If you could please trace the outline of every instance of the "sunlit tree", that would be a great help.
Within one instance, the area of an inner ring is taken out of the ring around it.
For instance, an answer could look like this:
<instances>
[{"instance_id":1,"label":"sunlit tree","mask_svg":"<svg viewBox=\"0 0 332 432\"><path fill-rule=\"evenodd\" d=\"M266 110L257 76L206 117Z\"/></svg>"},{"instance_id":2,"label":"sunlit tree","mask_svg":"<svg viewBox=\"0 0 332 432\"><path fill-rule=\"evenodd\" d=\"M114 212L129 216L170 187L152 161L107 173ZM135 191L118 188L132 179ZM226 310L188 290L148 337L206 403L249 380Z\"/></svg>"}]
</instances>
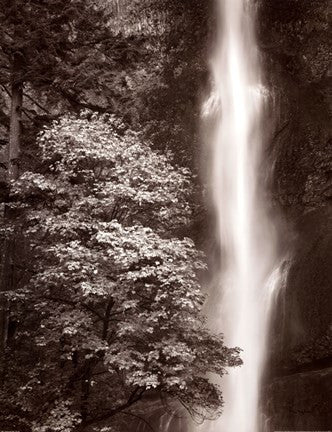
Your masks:
<instances>
[{"instance_id":1,"label":"sunlit tree","mask_svg":"<svg viewBox=\"0 0 332 432\"><path fill-rule=\"evenodd\" d=\"M123 124L112 116L99 117L85 112L78 118L65 116L39 135L42 164L39 172L26 172L12 185L10 206L23 211L18 223L24 233L29 250L29 259L21 265L29 274L19 288L7 293L17 324L14 340L17 350L10 368L12 379L8 381L3 405L15 406L15 415L8 408L1 411L6 416L11 415L16 424L38 431L68 431L101 424L112 425L112 419L149 394L164 394L181 402L191 414L200 418L217 415L222 407L221 390L207 378L207 374L224 375L225 367L239 365L238 350L224 347L222 336L209 333L201 311L204 301L197 274L205 269L204 257L189 238L177 238L174 233L189 220L191 211L188 199L192 193L189 169L172 166L170 162L171 155L166 156L152 151L135 133L125 130ZM25 360L30 364L28 368L21 364ZM27 361L27 349L31 356Z\"/></svg>"}]
</instances>

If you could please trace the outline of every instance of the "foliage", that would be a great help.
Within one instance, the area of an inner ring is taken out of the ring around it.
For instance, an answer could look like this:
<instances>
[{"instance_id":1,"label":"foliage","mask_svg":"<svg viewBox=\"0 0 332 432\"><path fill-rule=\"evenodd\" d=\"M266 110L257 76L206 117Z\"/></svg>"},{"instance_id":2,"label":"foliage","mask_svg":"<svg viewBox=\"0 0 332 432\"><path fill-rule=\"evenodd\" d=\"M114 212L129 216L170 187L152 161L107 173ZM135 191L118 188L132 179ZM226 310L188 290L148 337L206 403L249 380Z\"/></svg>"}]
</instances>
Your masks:
<instances>
[{"instance_id":1,"label":"foliage","mask_svg":"<svg viewBox=\"0 0 332 432\"><path fill-rule=\"evenodd\" d=\"M199 152L200 135L199 124L201 102L204 97L209 78L208 65L211 38L214 29L213 14L213 1L187 0L180 2L173 0L158 0L154 6L155 10L163 10L165 14L165 26L160 53L157 57L160 61L159 87L146 88L144 94L148 95L149 109L141 119L147 135L156 148L163 149L168 148L175 152L182 163L194 170L197 169L197 164Z\"/></svg>"},{"instance_id":2,"label":"foliage","mask_svg":"<svg viewBox=\"0 0 332 432\"><path fill-rule=\"evenodd\" d=\"M284 70L291 74L296 81L301 80L310 83L316 83L327 78L328 67L330 57L327 16L328 4L327 0L312 1L314 0L306 0L299 2L295 0L277 1L265 0L261 8L263 23L261 30L264 41L273 51L273 55L283 62Z\"/></svg>"},{"instance_id":3,"label":"foliage","mask_svg":"<svg viewBox=\"0 0 332 432\"><path fill-rule=\"evenodd\" d=\"M174 237L175 230L189 220L191 210L188 202L191 192L190 170L170 165L171 156L153 152L138 134L125 129L123 124L112 115L98 116L86 111L79 117L65 116L41 132L38 139L42 163L40 172L26 172L12 184L9 207L13 210L20 208L15 230L24 232L28 260L22 262L23 281L14 292L6 292L18 327L12 340L17 349L7 353L12 356L6 387L1 397L4 417L12 416L16 425L35 431L71 431L96 425L112 425L111 419L150 393L165 394L180 401L192 414L201 418L218 414L222 406L222 396L219 388L208 380L207 374L224 375L226 366L239 365L238 350L225 347L221 336L209 333L201 312L204 300L197 274L205 269L204 258L190 239Z\"/></svg>"},{"instance_id":4,"label":"foliage","mask_svg":"<svg viewBox=\"0 0 332 432\"><path fill-rule=\"evenodd\" d=\"M21 83L24 87L23 121L24 125L23 140L34 146L36 129L65 111L79 111L83 108L89 108L101 112L120 113L132 125L137 117L135 100L141 101L143 96L136 89L138 80L150 81L150 85L158 86L157 72L154 67L160 44L160 37L156 38L141 23L144 17L140 16L148 6L148 1L133 5L125 15L126 23L121 18L124 12L113 7L115 2L106 2L99 0L45 0L41 2L17 0L13 1L1 0L0 5L0 95L4 100L0 112L1 125L5 127L0 133L5 140L9 126L11 87L12 82ZM149 23L148 29L156 29L156 18ZM151 63L150 72L143 66ZM31 166L31 157L26 166ZM141 109L145 106L140 102ZM126 2L122 0L118 5Z\"/></svg>"},{"instance_id":5,"label":"foliage","mask_svg":"<svg viewBox=\"0 0 332 432\"><path fill-rule=\"evenodd\" d=\"M273 138L273 156L275 162L275 193L279 202L283 207L297 212L310 211L315 208L328 205L332 195L331 182L331 146L329 140L330 108L329 93L329 66L331 58L328 28L328 1L324 0L315 1L311 0L298 1L294 0L280 1L265 0L260 3L260 42L264 53L267 72L269 79L268 87L272 89L274 102L273 113L277 112L276 121L276 132Z\"/></svg>"},{"instance_id":6,"label":"foliage","mask_svg":"<svg viewBox=\"0 0 332 432\"><path fill-rule=\"evenodd\" d=\"M122 118L132 129L141 131L156 149L175 152L181 164L194 168L197 161L199 133L197 123L202 89L207 81L206 55L209 29L213 26L209 23L211 2L201 2L197 0L187 0L180 5L173 0L142 0L129 2L125 0L104 2L97 0L46 0L42 2L17 0L13 1L1 0L0 28L0 96L5 100L0 110L1 138L7 140L9 127L10 83L13 77L13 53L21 53L20 71L15 72L15 80L21 80L24 84L23 122L24 126L23 140L24 144L20 164L25 169L33 169L35 162L35 136L41 126L64 112L77 112L86 107L99 112L110 112ZM5 163L5 158L0 156L0 162ZM5 174L0 169L0 176Z\"/></svg>"}]
</instances>

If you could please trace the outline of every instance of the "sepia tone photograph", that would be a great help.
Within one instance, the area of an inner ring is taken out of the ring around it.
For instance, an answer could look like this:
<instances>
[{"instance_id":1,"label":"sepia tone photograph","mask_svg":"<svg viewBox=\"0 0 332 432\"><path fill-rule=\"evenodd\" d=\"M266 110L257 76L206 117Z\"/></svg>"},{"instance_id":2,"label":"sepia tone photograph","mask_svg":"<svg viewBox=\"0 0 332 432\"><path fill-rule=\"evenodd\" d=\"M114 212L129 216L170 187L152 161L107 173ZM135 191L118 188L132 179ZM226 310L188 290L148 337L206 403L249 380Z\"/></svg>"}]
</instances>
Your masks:
<instances>
[{"instance_id":1,"label":"sepia tone photograph","mask_svg":"<svg viewBox=\"0 0 332 432\"><path fill-rule=\"evenodd\" d=\"M331 25L331 6L329 0L0 0L0 432L332 432L332 262Z\"/></svg>"}]
</instances>

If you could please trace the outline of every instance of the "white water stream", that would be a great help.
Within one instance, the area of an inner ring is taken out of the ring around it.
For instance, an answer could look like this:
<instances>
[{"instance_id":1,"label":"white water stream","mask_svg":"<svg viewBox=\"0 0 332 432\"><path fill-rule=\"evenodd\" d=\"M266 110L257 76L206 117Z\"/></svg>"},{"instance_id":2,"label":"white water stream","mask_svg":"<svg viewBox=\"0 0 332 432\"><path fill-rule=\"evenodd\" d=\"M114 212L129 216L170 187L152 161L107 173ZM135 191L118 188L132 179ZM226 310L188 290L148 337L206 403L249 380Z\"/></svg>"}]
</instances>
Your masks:
<instances>
[{"instance_id":1,"label":"white water stream","mask_svg":"<svg viewBox=\"0 0 332 432\"><path fill-rule=\"evenodd\" d=\"M218 237L221 253L218 289L222 293L209 310L217 329L225 334L225 341L228 346L239 346L242 350L243 366L229 371L229 375L222 382L225 403L224 412L219 420L202 428L206 432L257 432L262 430L259 409L259 389L265 354L266 341L273 291L278 279L278 271L272 272L276 259L274 226L268 215L261 173L262 153L262 112L265 97L261 79L261 71L255 37L254 0L219 0L220 31L212 63L212 69L215 87L213 97L205 104L204 111L212 111L218 101L219 108L214 113L217 119L212 141L212 166L210 184L218 225Z\"/></svg>"}]
</instances>

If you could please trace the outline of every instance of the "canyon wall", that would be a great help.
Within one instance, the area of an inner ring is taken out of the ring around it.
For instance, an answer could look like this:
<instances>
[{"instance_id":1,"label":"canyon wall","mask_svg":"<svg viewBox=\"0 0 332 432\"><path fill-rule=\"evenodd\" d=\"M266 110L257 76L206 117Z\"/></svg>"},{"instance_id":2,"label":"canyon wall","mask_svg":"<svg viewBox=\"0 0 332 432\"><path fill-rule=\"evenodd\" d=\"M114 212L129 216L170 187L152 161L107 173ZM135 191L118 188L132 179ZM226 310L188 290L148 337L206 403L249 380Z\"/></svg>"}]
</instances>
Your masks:
<instances>
[{"instance_id":1,"label":"canyon wall","mask_svg":"<svg viewBox=\"0 0 332 432\"><path fill-rule=\"evenodd\" d=\"M272 189L276 207L281 208L282 231L280 243L281 255L285 255L285 280L280 290L272 323L269 355L263 404L270 430L327 430L332 427L332 362L332 153L330 136L331 94L329 89L331 53L328 31L328 1L265 0L261 4L260 27L260 41L265 60L269 85L273 95L272 110L275 114L269 154L271 160L275 160Z\"/></svg>"}]
</instances>

